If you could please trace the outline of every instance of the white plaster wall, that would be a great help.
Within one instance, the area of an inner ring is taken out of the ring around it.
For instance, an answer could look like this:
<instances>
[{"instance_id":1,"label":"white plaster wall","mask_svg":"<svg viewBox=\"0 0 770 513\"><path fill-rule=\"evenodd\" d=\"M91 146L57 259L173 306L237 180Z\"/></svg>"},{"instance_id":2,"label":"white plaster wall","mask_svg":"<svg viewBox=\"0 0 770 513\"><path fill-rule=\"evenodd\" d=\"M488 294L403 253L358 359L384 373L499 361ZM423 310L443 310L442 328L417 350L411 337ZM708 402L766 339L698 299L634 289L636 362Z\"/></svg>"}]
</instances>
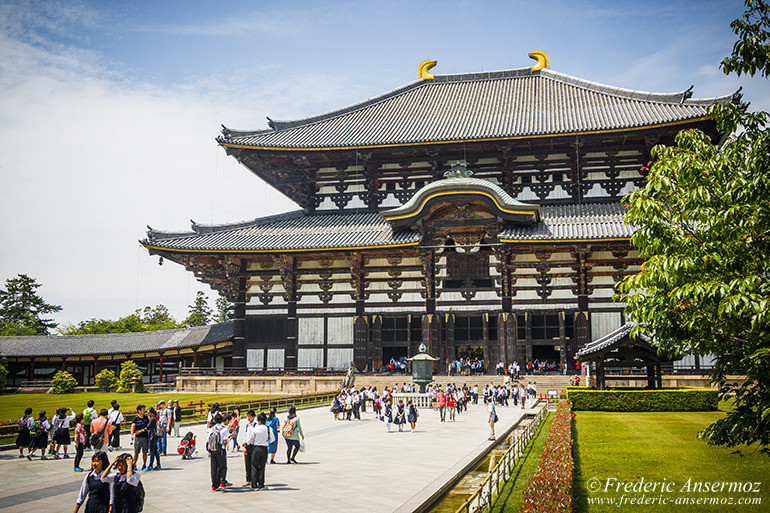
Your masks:
<instances>
[{"instance_id":1,"label":"white plaster wall","mask_svg":"<svg viewBox=\"0 0 770 513\"><path fill-rule=\"evenodd\" d=\"M282 349L268 349L267 354L267 367L283 367L285 362L284 363L284 358L285 350L281 348Z\"/></svg>"},{"instance_id":2,"label":"white plaster wall","mask_svg":"<svg viewBox=\"0 0 770 513\"><path fill-rule=\"evenodd\" d=\"M323 366L323 349L298 348L298 361L297 363L298 367L302 367L319 368Z\"/></svg>"},{"instance_id":3,"label":"white plaster wall","mask_svg":"<svg viewBox=\"0 0 770 513\"><path fill-rule=\"evenodd\" d=\"M264 367L264 350L260 349L246 349L246 364L247 368L253 369L260 368L260 369Z\"/></svg>"},{"instance_id":4,"label":"white plaster wall","mask_svg":"<svg viewBox=\"0 0 770 513\"><path fill-rule=\"evenodd\" d=\"M621 316L620 312L591 312L591 333L592 341L598 340L621 327Z\"/></svg>"},{"instance_id":5,"label":"white plaster wall","mask_svg":"<svg viewBox=\"0 0 770 513\"><path fill-rule=\"evenodd\" d=\"M306 318L300 317L298 320L298 344L323 344L324 334L324 318Z\"/></svg>"},{"instance_id":6,"label":"white plaster wall","mask_svg":"<svg viewBox=\"0 0 770 513\"><path fill-rule=\"evenodd\" d=\"M348 368L353 359L353 347L349 348L331 348L327 350L327 368L338 370L344 370Z\"/></svg>"},{"instance_id":7,"label":"white plaster wall","mask_svg":"<svg viewBox=\"0 0 770 513\"><path fill-rule=\"evenodd\" d=\"M354 319L351 317L334 317L328 319L328 344L353 344L353 323Z\"/></svg>"}]
</instances>

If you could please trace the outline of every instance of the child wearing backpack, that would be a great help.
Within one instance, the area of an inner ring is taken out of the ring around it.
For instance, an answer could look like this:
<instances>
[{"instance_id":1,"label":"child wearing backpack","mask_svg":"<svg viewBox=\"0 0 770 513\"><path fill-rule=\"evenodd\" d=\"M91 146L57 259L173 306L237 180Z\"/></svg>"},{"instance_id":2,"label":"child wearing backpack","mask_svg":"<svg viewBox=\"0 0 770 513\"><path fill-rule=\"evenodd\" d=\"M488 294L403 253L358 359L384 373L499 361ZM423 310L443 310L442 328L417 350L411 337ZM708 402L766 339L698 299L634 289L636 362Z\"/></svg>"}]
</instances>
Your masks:
<instances>
[{"instance_id":1,"label":"child wearing backpack","mask_svg":"<svg viewBox=\"0 0 770 513\"><path fill-rule=\"evenodd\" d=\"M91 421L96 419L98 417L98 413L94 407L94 401L90 399L87 403L87 407L83 411L83 428L86 433L90 434L91 432L90 427ZM90 436L86 436L85 449L91 449Z\"/></svg>"},{"instance_id":2,"label":"child wearing backpack","mask_svg":"<svg viewBox=\"0 0 770 513\"><path fill-rule=\"evenodd\" d=\"M225 491L228 483L226 479L227 469L227 457L226 450L229 434L226 426L223 425L223 417L221 413L217 411L213 416L211 426L208 431L206 447L210 457L210 469L212 485L212 491Z\"/></svg>"},{"instance_id":3,"label":"child wearing backpack","mask_svg":"<svg viewBox=\"0 0 770 513\"><path fill-rule=\"evenodd\" d=\"M46 411L41 411L38 418L35 420L30 428L30 438L31 440L27 457L30 461L36 449L41 449L41 460L48 460L45 454L48 444L48 432L51 426L46 416Z\"/></svg>"},{"instance_id":4,"label":"child wearing backpack","mask_svg":"<svg viewBox=\"0 0 770 513\"><path fill-rule=\"evenodd\" d=\"M18 421L18 434L15 443L16 446L19 450L19 458L24 458L23 452L24 448L29 448L31 442L30 429L34 422L32 415L33 408L26 408L23 416Z\"/></svg>"}]
</instances>

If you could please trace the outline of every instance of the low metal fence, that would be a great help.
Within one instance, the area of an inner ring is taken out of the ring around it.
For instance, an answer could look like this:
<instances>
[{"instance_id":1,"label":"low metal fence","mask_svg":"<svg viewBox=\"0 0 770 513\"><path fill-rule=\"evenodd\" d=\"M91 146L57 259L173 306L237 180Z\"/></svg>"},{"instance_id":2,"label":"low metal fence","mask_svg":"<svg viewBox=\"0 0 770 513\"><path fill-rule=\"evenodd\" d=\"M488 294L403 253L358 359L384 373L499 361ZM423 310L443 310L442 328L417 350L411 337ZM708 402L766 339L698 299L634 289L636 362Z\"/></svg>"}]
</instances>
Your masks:
<instances>
[{"instance_id":1,"label":"low metal fence","mask_svg":"<svg viewBox=\"0 0 770 513\"><path fill-rule=\"evenodd\" d=\"M455 513L479 513L491 505L495 497L500 491L502 487L511 477L511 470L524 454L524 449L535 434L546 415L546 409L544 406L535 416L532 421L514 441L499 461L469 498L457 509Z\"/></svg>"}]
</instances>

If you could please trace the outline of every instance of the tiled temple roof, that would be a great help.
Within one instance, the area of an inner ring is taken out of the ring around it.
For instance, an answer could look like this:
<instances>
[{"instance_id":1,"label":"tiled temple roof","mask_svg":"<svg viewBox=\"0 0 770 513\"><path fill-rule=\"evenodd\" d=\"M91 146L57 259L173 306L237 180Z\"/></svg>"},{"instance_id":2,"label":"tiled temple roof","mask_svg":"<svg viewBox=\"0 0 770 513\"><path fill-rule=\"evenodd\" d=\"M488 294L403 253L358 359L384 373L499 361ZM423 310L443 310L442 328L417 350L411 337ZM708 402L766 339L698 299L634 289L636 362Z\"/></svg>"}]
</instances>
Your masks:
<instances>
[{"instance_id":1,"label":"tiled temple roof","mask_svg":"<svg viewBox=\"0 0 770 513\"><path fill-rule=\"evenodd\" d=\"M206 226L193 223L193 232L163 232L151 229L142 244L150 250L193 251L262 251L343 249L417 245L421 240L421 234L407 229L393 232L390 224L378 213L307 214L303 210L229 225ZM601 203L551 206L540 206L540 220L532 225L507 228L500 233L500 241L539 241L621 239L630 239L634 229L622 221L625 210L622 204Z\"/></svg>"},{"instance_id":2,"label":"tiled temple roof","mask_svg":"<svg viewBox=\"0 0 770 513\"><path fill-rule=\"evenodd\" d=\"M585 357L597 353L610 347L617 343L629 335L632 329L636 326L636 322L628 322L616 330L605 336L597 340L591 342L582 347L575 355L579 357ZM639 338L646 343L650 343L650 338L642 333Z\"/></svg>"},{"instance_id":3,"label":"tiled temple roof","mask_svg":"<svg viewBox=\"0 0 770 513\"><path fill-rule=\"evenodd\" d=\"M421 79L371 99L323 114L291 121L269 121L270 130L242 131L224 128L218 140L222 146L287 149L321 149L513 138L629 129L688 121L706 117L709 105L718 102L740 102L740 92L716 98L691 99L691 89L674 93L650 93L609 86L577 78L548 69L533 72L530 67L496 72L438 75L433 79Z\"/></svg>"},{"instance_id":4,"label":"tiled temple roof","mask_svg":"<svg viewBox=\"0 0 770 513\"><path fill-rule=\"evenodd\" d=\"M611 239L628 239L632 236L634 231L633 227L624 222L625 210L624 205L620 203L584 203L576 204L545 206L540 207L541 221L532 226L516 226L505 229L498 235L501 241L537 241Z\"/></svg>"},{"instance_id":5,"label":"tiled temple roof","mask_svg":"<svg viewBox=\"0 0 770 513\"><path fill-rule=\"evenodd\" d=\"M204 326L156 331L87 335L43 336L26 336L0 337L0 354L7 357L77 356L86 356L154 352L200 346L230 340L233 336L233 322L228 322Z\"/></svg>"},{"instance_id":6,"label":"tiled temple roof","mask_svg":"<svg viewBox=\"0 0 770 513\"><path fill-rule=\"evenodd\" d=\"M231 225L209 226L193 224L193 232L179 233L167 233L149 229L147 240L141 241L144 246L178 250L239 251L270 251L293 250L341 249L365 247L382 247L412 245L421 241L421 235L413 232L400 232L394 233L390 225L377 213L316 214L311 216L301 210Z\"/></svg>"}]
</instances>

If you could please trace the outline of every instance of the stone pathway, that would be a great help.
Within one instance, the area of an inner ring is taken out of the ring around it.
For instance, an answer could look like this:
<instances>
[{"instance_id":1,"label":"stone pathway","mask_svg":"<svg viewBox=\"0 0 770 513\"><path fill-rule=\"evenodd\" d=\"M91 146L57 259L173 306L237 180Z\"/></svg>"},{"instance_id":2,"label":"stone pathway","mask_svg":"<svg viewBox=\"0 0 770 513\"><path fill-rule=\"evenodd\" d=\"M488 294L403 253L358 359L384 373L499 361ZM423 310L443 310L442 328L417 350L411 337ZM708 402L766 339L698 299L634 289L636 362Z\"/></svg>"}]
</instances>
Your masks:
<instances>
[{"instance_id":1,"label":"stone pathway","mask_svg":"<svg viewBox=\"0 0 770 513\"><path fill-rule=\"evenodd\" d=\"M307 452L298 454L299 465L286 465L285 442L280 441L276 464L267 466L265 491L251 491L240 487L245 480L243 453L228 453L228 479L236 486L223 493L210 491L209 462L205 449L205 427L200 425L189 427L198 437L199 452L195 460L183 461L176 453L179 439L169 438L169 456L162 459L163 471L141 472L146 492L145 511L150 513L243 512L244 508L256 506L267 511L294 512L377 512L410 511L487 445L488 429L484 405L471 406L452 423L439 423L438 412L422 409L416 432L387 433L385 424L375 419L370 410L362 415L362 421L334 421L328 406L298 411L307 441ZM73 460L35 460L17 459L17 452L0 452L0 510L9 512L52 511L69 511L73 509L79 487L84 475L72 472ZM514 406L498 408L497 435L503 433L527 411ZM86 452L82 466L90 465L91 452ZM123 444L127 445L128 437L123 436Z\"/></svg>"}]
</instances>

